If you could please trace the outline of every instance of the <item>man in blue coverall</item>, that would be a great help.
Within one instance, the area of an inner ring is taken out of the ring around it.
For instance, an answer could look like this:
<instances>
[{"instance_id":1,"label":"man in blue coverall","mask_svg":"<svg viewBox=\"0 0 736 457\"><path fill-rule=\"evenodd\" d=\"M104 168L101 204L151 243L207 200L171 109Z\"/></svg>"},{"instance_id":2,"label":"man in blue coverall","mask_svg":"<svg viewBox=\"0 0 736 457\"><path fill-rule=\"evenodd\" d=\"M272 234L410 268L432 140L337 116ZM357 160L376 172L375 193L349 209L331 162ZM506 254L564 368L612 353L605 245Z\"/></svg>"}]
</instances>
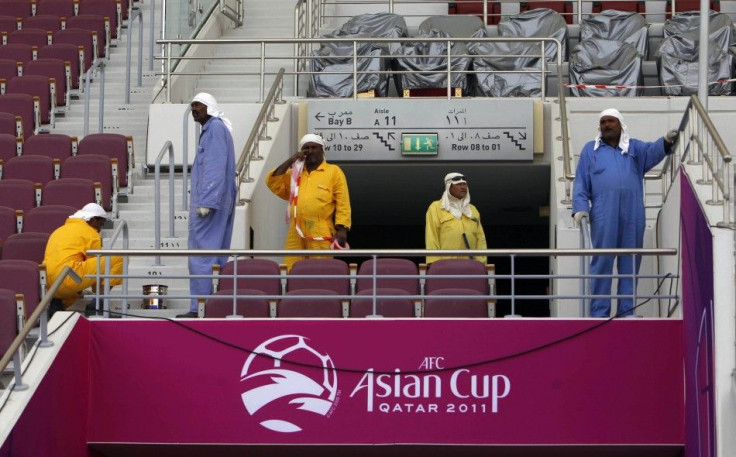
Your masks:
<instances>
[{"instance_id":1,"label":"man in blue coverall","mask_svg":"<svg viewBox=\"0 0 736 457\"><path fill-rule=\"evenodd\" d=\"M630 138L622 116L617 109L607 109L600 113L598 136L584 146L581 152L574 179L572 215L576 227L585 216L590 218L593 248L642 248L645 225L645 212L643 192L643 180L645 173L655 166L670 152L678 134L677 130L671 130L654 142L645 142ZM632 298L634 290L632 256L617 256L618 296L617 317L633 316L634 306ZM591 275L609 275L609 277L592 278L592 294L602 296L611 295L611 278L614 256L594 256L591 262ZM592 317L610 317L611 298L593 298L590 313ZM641 263L641 257L636 255L635 264L637 274Z\"/></svg>"},{"instance_id":2,"label":"man in blue coverall","mask_svg":"<svg viewBox=\"0 0 736 457\"><path fill-rule=\"evenodd\" d=\"M236 196L234 146L232 136L232 125L219 109L216 100L208 93L199 93L194 98L190 106L194 121L202 125L198 148L191 171L188 249L230 249L234 218L234 208ZM188 262L190 275L212 275L212 265L216 263L222 267L227 261L227 257L213 257L191 256ZM207 278L190 278L190 295L210 295L213 291L212 279ZM197 317L197 298L192 298L189 312L176 316L186 318Z\"/></svg>"}]
</instances>

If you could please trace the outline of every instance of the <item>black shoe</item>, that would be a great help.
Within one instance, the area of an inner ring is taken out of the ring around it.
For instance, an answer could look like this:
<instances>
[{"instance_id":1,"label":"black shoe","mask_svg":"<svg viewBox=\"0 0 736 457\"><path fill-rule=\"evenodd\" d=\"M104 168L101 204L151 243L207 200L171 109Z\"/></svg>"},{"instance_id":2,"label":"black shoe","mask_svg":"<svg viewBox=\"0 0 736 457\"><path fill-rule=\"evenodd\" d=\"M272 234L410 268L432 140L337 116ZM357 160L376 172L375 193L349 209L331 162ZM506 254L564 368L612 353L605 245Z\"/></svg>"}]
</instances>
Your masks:
<instances>
[{"instance_id":1,"label":"black shoe","mask_svg":"<svg viewBox=\"0 0 736 457\"><path fill-rule=\"evenodd\" d=\"M59 299L52 299L47 309L48 314L48 318L51 319L51 318L55 312L64 310L63 302Z\"/></svg>"},{"instance_id":2,"label":"black shoe","mask_svg":"<svg viewBox=\"0 0 736 457\"><path fill-rule=\"evenodd\" d=\"M198 313L191 311L189 311L189 312L177 315L176 314L176 318L198 318Z\"/></svg>"},{"instance_id":3,"label":"black shoe","mask_svg":"<svg viewBox=\"0 0 736 457\"><path fill-rule=\"evenodd\" d=\"M93 316L102 315L102 313L96 309L96 303L94 300L90 302L85 306L85 316L88 317Z\"/></svg>"}]
</instances>

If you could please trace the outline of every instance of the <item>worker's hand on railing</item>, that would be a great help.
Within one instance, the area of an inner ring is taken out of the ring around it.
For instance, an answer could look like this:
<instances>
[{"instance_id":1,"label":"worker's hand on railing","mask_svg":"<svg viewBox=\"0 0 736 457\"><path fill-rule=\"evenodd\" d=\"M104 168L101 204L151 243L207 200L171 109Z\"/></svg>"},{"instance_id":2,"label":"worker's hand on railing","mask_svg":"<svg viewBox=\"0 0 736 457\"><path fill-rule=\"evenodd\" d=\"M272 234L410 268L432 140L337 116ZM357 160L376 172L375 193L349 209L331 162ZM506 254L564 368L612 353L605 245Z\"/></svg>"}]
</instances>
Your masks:
<instances>
[{"instance_id":1,"label":"worker's hand on railing","mask_svg":"<svg viewBox=\"0 0 736 457\"><path fill-rule=\"evenodd\" d=\"M671 129L673 130L669 130L664 136L664 139L667 144L668 142L668 145L671 145L675 143L678 137L679 131L675 129Z\"/></svg>"},{"instance_id":2,"label":"worker's hand on railing","mask_svg":"<svg viewBox=\"0 0 736 457\"><path fill-rule=\"evenodd\" d=\"M584 218L589 219L589 213L586 211L578 211L580 212L576 212L573 216L574 228L576 228L580 227L581 220Z\"/></svg>"}]
</instances>

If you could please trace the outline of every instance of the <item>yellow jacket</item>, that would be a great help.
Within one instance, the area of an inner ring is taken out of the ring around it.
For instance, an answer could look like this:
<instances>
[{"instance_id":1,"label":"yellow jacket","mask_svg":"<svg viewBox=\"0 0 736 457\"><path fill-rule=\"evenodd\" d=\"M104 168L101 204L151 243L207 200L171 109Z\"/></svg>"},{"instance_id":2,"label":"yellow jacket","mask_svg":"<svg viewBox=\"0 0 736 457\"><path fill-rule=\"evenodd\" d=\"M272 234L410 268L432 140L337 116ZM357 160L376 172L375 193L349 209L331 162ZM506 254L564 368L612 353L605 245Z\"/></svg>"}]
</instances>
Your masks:
<instances>
[{"instance_id":1,"label":"yellow jacket","mask_svg":"<svg viewBox=\"0 0 736 457\"><path fill-rule=\"evenodd\" d=\"M430 205L426 213L425 240L426 249L439 250L463 250L468 249L463 238L463 232L466 236L470 249L487 249L486 239L477 208L471 204L472 217L468 218L464 215L459 219L455 218L452 214L441 207L441 201L437 200ZM445 256L441 257L427 256L426 261L427 265L442 258L469 258L465 256ZM472 258L485 264L488 259L484 256L477 256Z\"/></svg>"},{"instance_id":2,"label":"yellow jacket","mask_svg":"<svg viewBox=\"0 0 736 457\"><path fill-rule=\"evenodd\" d=\"M101 249L101 235L83 219L69 218L65 223L51 234L46 247L44 261L47 273L47 285L51 286L61 272L64 266L70 266L82 279L81 283L75 282L67 276L53 297L63 300L65 307L70 307L79 296L82 290L96 285L97 259L94 257L88 258L86 254L88 250ZM110 273L118 275L122 273L122 257L115 256L111 258ZM101 274L105 274L105 259L103 256L99 269ZM123 281L119 278L109 280L112 286L117 285Z\"/></svg>"}]
</instances>

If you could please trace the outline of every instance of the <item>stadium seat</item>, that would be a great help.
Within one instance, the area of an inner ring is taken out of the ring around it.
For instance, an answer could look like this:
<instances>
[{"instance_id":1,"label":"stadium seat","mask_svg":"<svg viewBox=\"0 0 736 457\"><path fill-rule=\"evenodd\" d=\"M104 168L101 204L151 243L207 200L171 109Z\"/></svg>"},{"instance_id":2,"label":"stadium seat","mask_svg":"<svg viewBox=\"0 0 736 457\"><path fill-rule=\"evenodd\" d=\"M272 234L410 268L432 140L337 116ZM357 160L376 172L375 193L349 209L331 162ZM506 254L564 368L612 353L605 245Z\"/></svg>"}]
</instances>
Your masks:
<instances>
[{"instance_id":1,"label":"stadium seat","mask_svg":"<svg viewBox=\"0 0 736 457\"><path fill-rule=\"evenodd\" d=\"M284 318L343 318L343 308L340 299L326 297L320 298L314 297L296 297L296 295L307 296L315 295L322 296L337 295L337 293L331 290L321 289L301 289L287 292L285 297L280 300L277 306L277 317Z\"/></svg>"},{"instance_id":2,"label":"stadium seat","mask_svg":"<svg viewBox=\"0 0 736 457\"><path fill-rule=\"evenodd\" d=\"M410 295L419 295L420 291L419 276L418 266L413 262L407 259L395 258L379 258L375 260L376 282L374 287L381 288L392 288L404 290ZM374 263L372 258L361 263L357 273L356 284L356 291L360 292L373 289L374 285L373 281ZM403 278L391 277L392 276L412 276Z\"/></svg>"},{"instance_id":3,"label":"stadium seat","mask_svg":"<svg viewBox=\"0 0 736 457\"><path fill-rule=\"evenodd\" d=\"M119 0L82 0L79 4L79 15L86 15L88 14L97 15L108 18L110 22L110 38L114 40L118 38L120 30L122 15L122 6Z\"/></svg>"},{"instance_id":4,"label":"stadium seat","mask_svg":"<svg viewBox=\"0 0 736 457\"><path fill-rule=\"evenodd\" d=\"M36 15L51 15L66 18L76 15L78 11L78 0L41 0L36 5Z\"/></svg>"},{"instance_id":5,"label":"stadium seat","mask_svg":"<svg viewBox=\"0 0 736 457\"><path fill-rule=\"evenodd\" d=\"M350 282L350 271L347 263L339 259L303 259L294 263L287 277L287 293L293 291L305 289L325 289L333 291L339 295L350 295L351 291ZM318 277L304 278L299 277L305 275L316 276Z\"/></svg>"},{"instance_id":6,"label":"stadium seat","mask_svg":"<svg viewBox=\"0 0 736 457\"><path fill-rule=\"evenodd\" d=\"M567 60L568 35L568 28L564 18L557 12L548 8L536 8L510 17L502 21L498 27L499 34L504 37L514 37L535 38L544 37L557 39L561 44L561 53L563 61ZM558 50L556 45L549 43L544 50L548 61L554 61Z\"/></svg>"},{"instance_id":7,"label":"stadium seat","mask_svg":"<svg viewBox=\"0 0 736 457\"><path fill-rule=\"evenodd\" d=\"M429 294L434 291L442 289L453 288L461 288L474 290L484 295L488 294L490 289L488 273L486 267L483 263L470 259L440 259L430 264L426 274L425 285L425 293Z\"/></svg>"},{"instance_id":8,"label":"stadium seat","mask_svg":"<svg viewBox=\"0 0 736 457\"><path fill-rule=\"evenodd\" d=\"M444 289L438 289L428 294L425 300L424 311L424 317L429 318L482 318L489 317L487 304L485 299L480 292L471 289L457 288L448 288ZM464 296L460 298L452 298L452 296Z\"/></svg>"},{"instance_id":9,"label":"stadium seat","mask_svg":"<svg viewBox=\"0 0 736 457\"><path fill-rule=\"evenodd\" d=\"M17 44L7 44L3 46L0 46L0 59L11 59L22 64L35 58L37 54L38 48L34 48L32 45L16 43Z\"/></svg>"},{"instance_id":10,"label":"stadium seat","mask_svg":"<svg viewBox=\"0 0 736 457\"><path fill-rule=\"evenodd\" d=\"M699 63L699 37L693 32L674 35L665 38L656 53L659 71L659 77L663 94L673 96L686 96L698 93ZM731 79L736 67L736 58L732 54L721 49L718 43L711 39L709 43L708 64L708 81L725 81ZM708 94L712 96L721 96L734 95L736 91L734 82L717 82L707 86Z\"/></svg>"},{"instance_id":11,"label":"stadium seat","mask_svg":"<svg viewBox=\"0 0 736 457\"><path fill-rule=\"evenodd\" d=\"M589 18L583 19L580 25L580 39L583 40L596 38L626 42L634 46L645 59L648 55L648 35L649 25L646 20L642 15L635 12L627 12L612 10L608 10Z\"/></svg>"},{"instance_id":12,"label":"stadium seat","mask_svg":"<svg viewBox=\"0 0 736 457\"><path fill-rule=\"evenodd\" d=\"M23 231L47 233L49 234L65 223L69 216L76 212L76 208L65 205L46 205L32 208L25 213L22 220Z\"/></svg>"},{"instance_id":13,"label":"stadium seat","mask_svg":"<svg viewBox=\"0 0 736 457\"><path fill-rule=\"evenodd\" d=\"M88 30L78 29L67 29L56 32L54 35L53 40L54 45L59 44L71 44L75 46L83 48L83 60L84 65L79 74L80 74L80 79L86 71L90 68L95 58L94 45L94 32Z\"/></svg>"},{"instance_id":14,"label":"stadium seat","mask_svg":"<svg viewBox=\"0 0 736 457\"><path fill-rule=\"evenodd\" d=\"M18 76L22 71L23 65L13 59L4 58L0 60L0 79L4 79L6 82L14 77Z\"/></svg>"},{"instance_id":15,"label":"stadium seat","mask_svg":"<svg viewBox=\"0 0 736 457\"><path fill-rule=\"evenodd\" d=\"M22 124L22 130L23 138L26 139L37 132L37 127L40 122L40 99L27 94L6 94L0 96L0 112L11 113L21 118Z\"/></svg>"},{"instance_id":16,"label":"stadium seat","mask_svg":"<svg viewBox=\"0 0 736 457\"><path fill-rule=\"evenodd\" d=\"M79 89L81 81L81 75L85 72L83 71L85 59L84 47L66 43L56 43L43 47L38 50L38 59L50 58L59 59L70 65L71 72L70 77L71 82L70 91Z\"/></svg>"},{"instance_id":17,"label":"stadium seat","mask_svg":"<svg viewBox=\"0 0 736 457\"><path fill-rule=\"evenodd\" d=\"M109 54L110 28L109 20L102 16L91 14L82 14L80 15L71 17L66 20L66 27L72 29L81 29L93 31L96 42L97 57L104 57Z\"/></svg>"},{"instance_id":18,"label":"stadium seat","mask_svg":"<svg viewBox=\"0 0 736 457\"><path fill-rule=\"evenodd\" d=\"M116 176L117 176L117 161L100 154L88 154L68 157L61 168L61 178L92 178L101 184L102 196L102 205L105 210L116 213L117 209L118 188Z\"/></svg>"},{"instance_id":19,"label":"stadium seat","mask_svg":"<svg viewBox=\"0 0 736 457\"><path fill-rule=\"evenodd\" d=\"M483 17L483 1L463 0L449 3L448 14L467 15L474 15L482 19ZM489 1L487 4L487 25L495 25L499 23L501 16L501 6L500 2L494 1Z\"/></svg>"},{"instance_id":20,"label":"stadium seat","mask_svg":"<svg viewBox=\"0 0 736 457\"><path fill-rule=\"evenodd\" d=\"M83 178L59 178L61 179L51 181L44 187L41 201L42 205L64 205L71 206L75 208L81 208L88 203L93 202L102 205L102 185L89 179Z\"/></svg>"},{"instance_id":21,"label":"stadium seat","mask_svg":"<svg viewBox=\"0 0 736 457\"><path fill-rule=\"evenodd\" d=\"M59 160L62 166L69 157L73 156L77 148L77 138L62 134L52 134L35 135L27 139L23 144L23 155L41 155L50 157Z\"/></svg>"},{"instance_id":22,"label":"stadium seat","mask_svg":"<svg viewBox=\"0 0 736 457\"><path fill-rule=\"evenodd\" d=\"M2 260L28 260L39 264L43 263L47 241L50 235L48 233L36 232L29 232L25 231L11 235L4 241L2 251Z\"/></svg>"},{"instance_id":23,"label":"stadium seat","mask_svg":"<svg viewBox=\"0 0 736 457\"><path fill-rule=\"evenodd\" d=\"M28 0L2 0L2 11L3 15L21 18L25 18L33 15L32 2Z\"/></svg>"},{"instance_id":24,"label":"stadium seat","mask_svg":"<svg viewBox=\"0 0 736 457\"><path fill-rule=\"evenodd\" d=\"M18 233L20 223L23 219L23 215L12 208L5 206L0 206L0 244L10 236Z\"/></svg>"},{"instance_id":25,"label":"stadium seat","mask_svg":"<svg viewBox=\"0 0 736 457\"><path fill-rule=\"evenodd\" d=\"M49 182L58 178L60 169L60 162L47 156L33 155L21 155L23 156L14 157L5 162L2 167L2 179L22 179L27 180L44 185Z\"/></svg>"},{"instance_id":26,"label":"stadium seat","mask_svg":"<svg viewBox=\"0 0 736 457\"><path fill-rule=\"evenodd\" d=\"M236 295L236 311L237 315L254 318L270 318L270 308L269 301L265 298L258 298L252 296L264 295L263 291L251 289L241 289L235 292L227 289L218 291L211 297L206 300L203 317L208 318L223 318L233 314L233 299L230 297L223 297L223 295ZM249 297L242 297L237 295L244 295Z\"/></svg>"},{"instance_id":27,"label":"stadium seat","mask_svg":"<svg viewBox=\"0 0 736 457\"><path fill-rule=\"evenodd\" d=\"M0 34L6 34L14 31L18 29L18 25L19 23L18 19L14 16L4 15L0 15Z\"/></svg>"},{"instance_id":28,"label":"stadium seat","mask_svg":"<svg viewBox=\"0 0 736 457\"><path fill-rule=\"evenodd\" d=\"M79 143L78 155L93 154L103 154L112 159L117 159L118 167L118 179L120 188L124 188L128 187L131 180L132 167L134 163L134 158L133 137L124 135L111 133L97 133L84 136Z\"/></svg>"},{"instance_id":29,"label":"stadium seat","mask_svg":"<svg viewBox=\"0 0 736 457\"><path fill-rule=\"evenodd\" d=\"M599 13L610 10L613 10L625 12L633 12L643 14L646 12L645 1L623 1L611 0L605 1L594 1L592 7L592 13Z\"/></svg>"},{"instance_id":30,"label":"stadium seat","mask_svg":"<svg viewBox=\"0 0 736 457\"><path fill-rule=\"evenodd\" d=\"M10 134L22 139L23 137L23 131L22 118L12 113L4 112L0 111L0 134Z\"/></svg>"},{"instance_id":31,"label":"stadium seat","mask_svg":"<svg viewBox=\"0 0 736 457\"><path fill-rule=\"evenodd\" d=\"M40 59L41 58L27 62L23 68L23 75L36 75L45 76L55 81L55 98L54 102L57 110L66 110L69 104L71 79L71 63L65 62L60 59L54 59L48 58Z\"/></svg>"},{"instance_id":32,"label":"stadium seat","mask_svg":"<svg viewBox=\"0 0 736 457\"><path fill-rule=\"evenodd\" d=\"M415 317L415 302L410 298L389 298L385 296L400 295L410 295L406 290L394 288L378 288L376 291L376 313L381 316L392 318L408 318ZM373 289L364 289L356 294L351 301L350 306L349 317L354 318L366 317L373 314Z\"/></svg>"},{"instance_id":33,"label":"stadium seat","mask_svg":"<svg viewBox=\"0 0 736 457\"><path fill-rule=\"evenodd\" d=\"M20 210L26 213L32 208L38 206L41 201L41 185L25 179L6 179L0 180L0 205L9 207L15 210Z\"/></svg>"},{"instance_id":34,"label":"stadium seat","mask_svg":"<svg viewBox=\"0 0 736 457\"><path fill-rule=\"evenodd\" d=\"M40 301L42 290L45 290L45 271L35 262L27 260L0 260L0 288L11 290L18 294L23 294L25 303L25 318L27 319L34 312Z\"/></svg>"},{"instance_id":35,"label":"stadium seat","mask_svg":"<svg viewBox=\"0 0 736 457\"><path fill-rule=\"evenodd\" d=\"M14 157L21 155L23 147L23 140L11 134L5 133L0 133L0 159L3 163L7 163L8 160Z\"/></svg>"},{"instance_id":36,"label":"stadium seat","mask_svg":"<svg viewBox=\"0 0 736 457\"><path fill-rule=\"evenodd\" d=\"M51 32L42 29L32 28L23 28L23 29L12 32L7 35L7 44L27 44L36 47L37 49L46 45L50 44L50 40L52 36Z\"/></svg>"},{"instance_id":37,"label":"stadium seat","mask_svg":"<svg viewBox=\"0 0 736 457\"><path fill-rule=\"evenodd\" d=\"M233 278L226 278L225 275L234 275L237 266L237 289L253 289L261 291L265 294L271 296L276 296L281 294L281 288L280 269L278 264L272 260L259 258L252 259L238 259L236 264L235 260L227 262L222 268L216 278L217 281L216 290L233 290L235 286ZM252 276L272 276L272 277L257 278ZM251 276L246 278L240 276Z\"/></svg>"},{"instance_id":38,"label":"stadium seat","mask_svg":"<svg viewBox=\"0 0 736 457\"><path fill-rule=\"evenodd\" d=\"M568 25L573 23L573 4L569 1L537 1L533 0L520 3L520 12L524 12L540 8L545 8L553 10L562 15Z\"/></svg>"},{"instance_id":39,"label":"stadium seat","mask_svg":"<svg viewBox=\"0 0 736 457\"><path fill-rule=\"evenodd\" d=\"M570 89L573 96L639 96L643 93L642 56L632 44L616 41L593 38L584 40L577 44L571 53L569 64L569 81L573 85ZM608 88L591 87L596 85L619 86ZM590 85L583 88L574 85Z\"/></svg>"},{"instance_id":40,"label":"stadium seat","mask_svg":"<svg viewBox=\"0 0 736 457\"><path fill-rule=\"evenodd\" d=\"M6 95L11 94L26 94L39 99L40 119L41 124L49 124L53 126L55 122L55 114L56 80L46 76L36 75L25 75L23 76L18 76L8 81L6 85Z\"/></svg>"},{"instance_id":41,"label":"stadium seat","mask_svg":"<svg viewBox=\"0 0 736 457\"><path fill-rule=\"evenodd\" d=\"M62 17L57 15L45 14L38 14L22 19L22 29L41 29L52 33L62 29Z\"/></svg>"},{"instance_id":42,"label":"stadium seat","mask_svg":"<svg viewBox=\"0 0 736 457\"><path fill-rule=\"evenodd\" d=\"M10 289L4 288L0 290L0 352L5 354L18 334L19 329L18 308L16 293Z\"/></svg>"}]
</instances>

